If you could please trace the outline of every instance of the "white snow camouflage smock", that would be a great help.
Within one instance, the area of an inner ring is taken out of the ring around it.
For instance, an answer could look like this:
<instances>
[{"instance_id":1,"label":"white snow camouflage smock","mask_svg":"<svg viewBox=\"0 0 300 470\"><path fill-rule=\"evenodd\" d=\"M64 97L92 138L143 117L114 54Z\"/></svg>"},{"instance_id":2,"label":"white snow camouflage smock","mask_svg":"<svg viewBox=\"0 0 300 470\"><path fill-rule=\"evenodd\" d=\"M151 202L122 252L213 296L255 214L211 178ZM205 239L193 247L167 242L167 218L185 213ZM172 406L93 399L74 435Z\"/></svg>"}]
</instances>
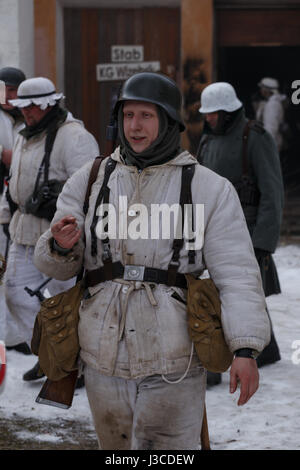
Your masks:
<instances>
[{"instance_id":1,"label":"white snow camouflage smock","mask_svg":"<svg viewBox=\"0 0 300 470\"><path fill-rule=\"evenodd\" d=\"M220 292L222 307L222 321L226 340L231 350L247 347L261 351L269 341L270 329L259 270L253 251L252 244L237 195L232 185L225 179L198 164L195 158L185 150L172 160L162 165L149 167L140 172L135 167L124 165L117 148L111 157L118 162L109 180L110 202L119 212L119 196L128 196L128 209L135 203L144 204L150 210L150 204L170 204L179 203L182 165L196 164L192 185L193 204L204 204L204 238L202 248L196 251L195 265L188 265L188 252L185 246L181 250L179 272L200 274L207 268ZM125 378L135 378L157 374L165 374L186 370L191 352L191 342L188 336L185 305L171 296L176 291L182 298L186 297L186 290L159 284L151 290L149 283L113 280L89 288L90 297L82 301L80 312L79 335L82 360L105 375L113 375ZM97 239L98 251L96 259L91 256L91 237L90 228L96 199L103 180L105 166L103 161L90 196L89 211L85 219L82 208L91 167L90 163L74 174L66 184L58 200L57 209L52 225L66 215L73 214L82 230L81 239L67 256L61 256L51 250L51 230L46 231L38 241L35 251L35 265L44 273L62 280L69 279L79 271L83 261L86 269L91 270L103 266L101 241ZM158 268L166 270L172 256L172 239L110 239L112 261ZM134 218L129 210L128 223ZM86 238L86 248L83 242L83 231ZM199 361L194 355L194 363Z\"/></svg>"}]
</instances>

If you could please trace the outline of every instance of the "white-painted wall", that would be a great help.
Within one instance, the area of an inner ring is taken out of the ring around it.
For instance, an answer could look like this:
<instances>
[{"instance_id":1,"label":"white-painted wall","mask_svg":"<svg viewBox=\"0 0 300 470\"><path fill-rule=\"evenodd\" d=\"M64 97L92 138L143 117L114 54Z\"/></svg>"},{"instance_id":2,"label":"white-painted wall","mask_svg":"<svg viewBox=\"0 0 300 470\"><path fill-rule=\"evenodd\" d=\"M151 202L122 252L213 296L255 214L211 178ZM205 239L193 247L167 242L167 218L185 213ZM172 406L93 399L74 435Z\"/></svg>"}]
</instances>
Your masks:
<instances>
[{"instance_id":1,"label":"white-painted wall","mask_svg":"<svg viewBox=\"0 0 300 470\"><path fill-rule=\"evenodd\" d=\"M33 0L0 0L0 68L7 66L17 67L23 70L27 77L32 77L34 74L34 11Z\"/></svg>"}]
</instances>

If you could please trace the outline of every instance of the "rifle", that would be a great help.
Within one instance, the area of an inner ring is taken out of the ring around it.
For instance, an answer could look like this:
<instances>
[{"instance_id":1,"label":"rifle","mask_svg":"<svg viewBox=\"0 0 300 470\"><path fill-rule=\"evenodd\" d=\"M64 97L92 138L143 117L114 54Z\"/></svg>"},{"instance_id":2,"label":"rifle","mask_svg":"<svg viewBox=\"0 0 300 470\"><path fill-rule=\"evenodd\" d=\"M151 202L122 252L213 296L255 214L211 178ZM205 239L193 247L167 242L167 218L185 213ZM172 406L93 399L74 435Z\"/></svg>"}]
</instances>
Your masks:
<instances>
[{"instance_id":1,"label":"rifle","mask_svg":"<svg viewBox=\"0 0 300 470\"><path fill-rule=\"evenodd\" d=\"M60 408L67 409L71 407L78 377L78 370L74 370L67 376L57 381L54 381L47 378L43 385L37 398L36 397L36 402L42 404L46 404L51 406L55 406ZM117 136L117 123L113 114L114 106L112 102L110 120L106 132L106 138L105 155L107 156L111 154L115 147ZM84 211L87 211L91 187L97 176L99 167L102 160L98 158L99 164L94 166L91 172L85 198ZM115 100L117 100L118 96L114 96Z\"/></svg>"},{"instance_id":2,"label":"rifle","mask_svg":"<svg viewBox=\"0 0 300 470\"><path fill-rule=\"evenodd\" d=\"M60 408L67 409L71 407L76 386L78 375L78 370L73 370L70 374L63 378L57 381L53 381L47 378L42 387L36 399L36 402L42 404L46 404L51 406L55 406Z\"/></svg>"},{"instance_id":3,"label":"rifle","mask_svg":"<svg viewBox=\"0 0 300 470\"><path fill-rule=\"evenodd\" d=\"M45 281L34 290L33 290L26 286L24 289L29 295L33 297L33 296L37 296L41 303L45 298L44 296L41 292L41 288L45 286L52 278L49 278Z\"/></svg>"},{"instance_id":4,"label":"rifle","mask_svg":"<svg viewBox=\"0 0 300 470\"><path fill-rule=\"evenodd\" d=\"M117 139L118 133L118 126L116 118L114 111L115 105L117 101L121 90L121 85L118 89L117 94L114 89L112 92L111 101L110 115L109 122L106 129L105 155L105 156L109 156L114 151Z\"/></svg>"}]
</instances>

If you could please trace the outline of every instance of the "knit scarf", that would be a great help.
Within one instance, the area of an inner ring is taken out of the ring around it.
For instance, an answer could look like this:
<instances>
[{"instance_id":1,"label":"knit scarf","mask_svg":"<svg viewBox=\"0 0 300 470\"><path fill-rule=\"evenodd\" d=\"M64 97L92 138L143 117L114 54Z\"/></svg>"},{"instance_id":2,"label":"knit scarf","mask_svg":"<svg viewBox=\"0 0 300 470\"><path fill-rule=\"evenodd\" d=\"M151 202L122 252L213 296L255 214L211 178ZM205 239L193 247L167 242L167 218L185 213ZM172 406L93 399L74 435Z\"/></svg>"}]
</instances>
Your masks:
<instances>
[{"instance_id":1,"label":"knit scarf","mask_svg":"<svg viewBox=\"0 0 300 470\"><path fill-rule=\"evenodd\" d=\"M222 110L218 112L218 121L216 126L213 130L207 122L205 124L205 130L209 129L211 131L207 133L211 133L215 135L225 135L244 112L244 107L242 107L237 110L233 112L227 112Z\"/></svg>"},{"instance_id":2,"label":"knit scarf","mask_svg":"<svg viewBox=\"0 0 300 470\"><path fill-rule=\"evenodd\" d=\"M134 152L124 135L123 120L123 106L121 105L118 112L118 131L121 144L120 147L120 152L126 164L135 166L140 170L153 165L160 165L169 161L175 157L179 153L180 147L180 133L179 124L175 121L171 120L163 109L159 105L157 107L159 118L159 131L157 139L148 147L142 152L138 153Z\"/></svg>"}]
</instances>

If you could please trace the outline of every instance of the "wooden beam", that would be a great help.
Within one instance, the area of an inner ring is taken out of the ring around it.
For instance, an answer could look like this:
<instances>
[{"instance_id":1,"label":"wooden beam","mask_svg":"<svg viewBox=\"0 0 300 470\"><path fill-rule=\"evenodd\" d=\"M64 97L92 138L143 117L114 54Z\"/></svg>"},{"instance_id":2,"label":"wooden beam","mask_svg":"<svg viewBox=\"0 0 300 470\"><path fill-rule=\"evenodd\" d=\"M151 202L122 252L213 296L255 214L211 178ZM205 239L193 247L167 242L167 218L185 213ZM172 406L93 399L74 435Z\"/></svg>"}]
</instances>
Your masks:
<instances>
[{"instance_id":1,"label":"wooden beam","mask_svg":"<svg viewBox=\"0 0 300 470\"><path fill-rule=\"evenodd\" d=\"M48 78L53 81L56 86L56 0L34 0L34 43L35 65L35 76L43 76Z\"/></svg>"},{"instance_id":2,"label":"wooden beam","mask_svg":"<svg viewBox=\"0 0 300 470\"><path fill-rule=\"evenodd\" d=\"M214 38L214 9L213 0L182 0L181 5L181 38L182 78L182 87L184 95L185 107L185 120L187 127L183 141L183 145L189 148L192 153L196 151L203 124L203 120L198 110L200 106L200 95L205 86L212 82L213 78L213 70L214 66L213 62Z\"/></svg>"}]
</instances>

